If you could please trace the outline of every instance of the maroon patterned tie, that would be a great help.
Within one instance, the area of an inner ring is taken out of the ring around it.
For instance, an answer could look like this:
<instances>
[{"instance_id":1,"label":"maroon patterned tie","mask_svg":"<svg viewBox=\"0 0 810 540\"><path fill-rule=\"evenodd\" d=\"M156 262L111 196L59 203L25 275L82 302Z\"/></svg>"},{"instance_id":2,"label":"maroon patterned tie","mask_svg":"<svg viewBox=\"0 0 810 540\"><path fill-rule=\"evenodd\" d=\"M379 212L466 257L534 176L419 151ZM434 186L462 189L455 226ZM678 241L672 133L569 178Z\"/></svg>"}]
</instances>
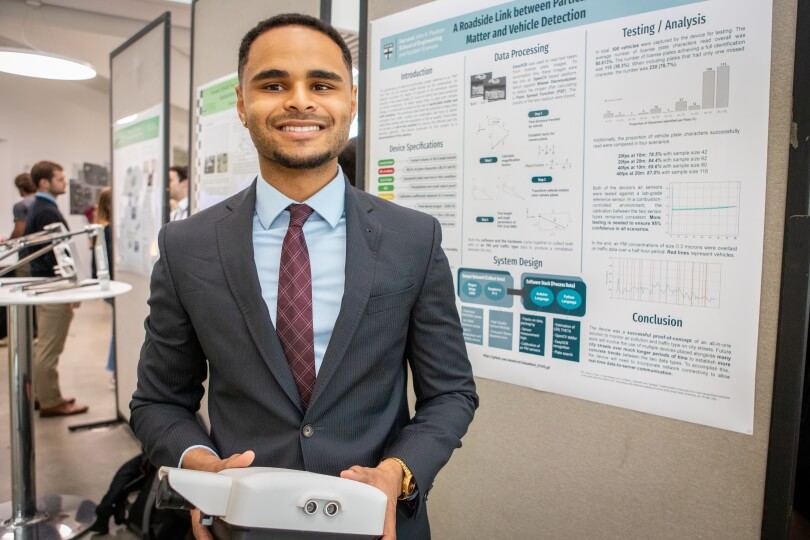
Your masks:
<instances>
[{"instance_id":1,"label":"maroon patterned tie","mask_svg":"<svg viewBox=\"0 0 810 540\"><path fill-rule=\"evenodd\" d=\"M307 408L315 383L314 345L312 305L312 290L310 260L302 227L313 211L309 206L301 204L293 204L288 207L290 214L290 223L282 245L279 274L277 309L277 332L287 359L296 382L303 407Z\"/></svg>"}]
</instances>

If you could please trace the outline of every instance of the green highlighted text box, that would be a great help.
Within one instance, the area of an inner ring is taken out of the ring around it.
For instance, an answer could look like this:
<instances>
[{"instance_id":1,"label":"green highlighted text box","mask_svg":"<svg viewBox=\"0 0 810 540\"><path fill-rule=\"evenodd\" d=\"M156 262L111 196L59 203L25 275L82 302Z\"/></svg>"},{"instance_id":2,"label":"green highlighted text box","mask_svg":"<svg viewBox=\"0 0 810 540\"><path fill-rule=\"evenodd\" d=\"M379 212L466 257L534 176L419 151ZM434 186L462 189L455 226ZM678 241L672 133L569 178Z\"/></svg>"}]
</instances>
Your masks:
<instances>
[{"instance_id":1,"label":"green highlighted text box","mask_svg":"<svg viewBox=\"0 0 810 540\"><path fill-rule=\"evenodd\" d=\"M236 92L234 87L238 84L238 77L233 78L201 90L201 116L204 116L232 109L235 107L237 100Z\"/></svg>"},{"instance_id":2,"label":"green highlighted text box","mask_svg":"<svg viewBox=\"0 0 810 540\"><path fill-rule=\"evenodd\" d=\"M160 120L160 116L155 116L141 121L116 131L114 135L114 148L117 149L148 140L158 138L159 134Z\"/></svg>"}]
</instances>

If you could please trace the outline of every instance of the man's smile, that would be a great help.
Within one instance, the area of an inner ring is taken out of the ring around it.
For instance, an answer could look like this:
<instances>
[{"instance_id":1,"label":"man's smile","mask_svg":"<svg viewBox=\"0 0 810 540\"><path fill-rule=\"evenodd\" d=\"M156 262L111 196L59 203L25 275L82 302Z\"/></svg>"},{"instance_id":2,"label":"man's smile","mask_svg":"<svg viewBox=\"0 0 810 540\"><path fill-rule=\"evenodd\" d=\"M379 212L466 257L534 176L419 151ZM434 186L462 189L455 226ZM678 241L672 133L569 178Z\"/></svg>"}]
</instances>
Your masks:
<instances>
[{"instance_id":1,"label":"man's smile","mask_svg":"<svg viewBox=\"0 0 810 540\"><path fill-rule=\"evenodd\" d=\"M321 128L318 126L293 126L288 125L280 127L282 131L300 132L315 131L319 131Z\"/></svg>"}]
</instances>

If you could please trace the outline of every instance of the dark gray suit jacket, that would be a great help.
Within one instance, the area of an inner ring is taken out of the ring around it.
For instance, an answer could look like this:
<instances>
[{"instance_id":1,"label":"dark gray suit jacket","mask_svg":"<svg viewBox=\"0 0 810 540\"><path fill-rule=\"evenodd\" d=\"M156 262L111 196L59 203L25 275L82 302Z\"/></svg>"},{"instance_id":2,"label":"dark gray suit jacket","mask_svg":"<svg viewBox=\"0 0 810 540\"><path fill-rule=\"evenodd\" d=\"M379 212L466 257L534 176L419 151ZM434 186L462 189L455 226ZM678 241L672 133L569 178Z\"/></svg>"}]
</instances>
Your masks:
<instances>
[{"instance_id":1,"label":"dark gray suit jacket","mask_svg":"<svg viewBox=\"0 0 810 540\"><path fill-rule=\"evenodd\" d=\"M154 464L176 466L183 451L193 445L207 445L224 457L250 449L256 451L255 465L291 468L333 475L353 465L374 466L387 456L398 456L412 469L419 491L418 500L398 505L398 538L423 540L430 537L425 500L435 478L465 433L479 403L458 317L450 268L441 246L440 226L434 218L374 197L347 185L345 205L347 244L344 297L307 412L300 407L298 391L262 296L253 254L252 228L256 184L213 207L184 220L168 223L159 234L160 257L151 276L150 314L145 322L146 336L140 358L137 389L131 403L131 424ZM196 422L206 371L210 369L209 394L210 437ZM407 364L411 369L417 399L413 418L407 406Z\"/></svg>"}]
</instances>

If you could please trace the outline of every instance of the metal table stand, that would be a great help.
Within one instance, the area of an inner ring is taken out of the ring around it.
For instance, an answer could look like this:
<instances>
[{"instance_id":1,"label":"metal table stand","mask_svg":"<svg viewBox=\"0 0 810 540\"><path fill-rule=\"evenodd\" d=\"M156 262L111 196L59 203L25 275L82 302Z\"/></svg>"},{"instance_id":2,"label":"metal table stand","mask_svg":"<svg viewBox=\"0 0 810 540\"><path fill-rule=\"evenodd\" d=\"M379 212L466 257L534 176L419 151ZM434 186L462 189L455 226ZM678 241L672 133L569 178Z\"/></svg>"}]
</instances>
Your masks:
<instances>
[{"instance_id":1,"label":"metal table stand","mask_svg":"<svg viewBox=\"0 0 810 540\"><path fill-rule=\"evenodd\" d=\"M9 291L9 287L0 287L0 306L7 305L9 309L8 329L9 353L9 394L10 404L12 501L0 504L0 539L5 540L62 540L74 538L85 532L95 519L95 503L87 499L72 495L48 495L36 498L32 381L33 306L39 304L79 302L116 296L131 291L131 286L125 283L110 281L108 290L103 290L99 285L63 290L41 295L31 296L22 291L15 292ZM15 279L3 279L2 284L14 283Z\"/></svg>"}]
</instances>

